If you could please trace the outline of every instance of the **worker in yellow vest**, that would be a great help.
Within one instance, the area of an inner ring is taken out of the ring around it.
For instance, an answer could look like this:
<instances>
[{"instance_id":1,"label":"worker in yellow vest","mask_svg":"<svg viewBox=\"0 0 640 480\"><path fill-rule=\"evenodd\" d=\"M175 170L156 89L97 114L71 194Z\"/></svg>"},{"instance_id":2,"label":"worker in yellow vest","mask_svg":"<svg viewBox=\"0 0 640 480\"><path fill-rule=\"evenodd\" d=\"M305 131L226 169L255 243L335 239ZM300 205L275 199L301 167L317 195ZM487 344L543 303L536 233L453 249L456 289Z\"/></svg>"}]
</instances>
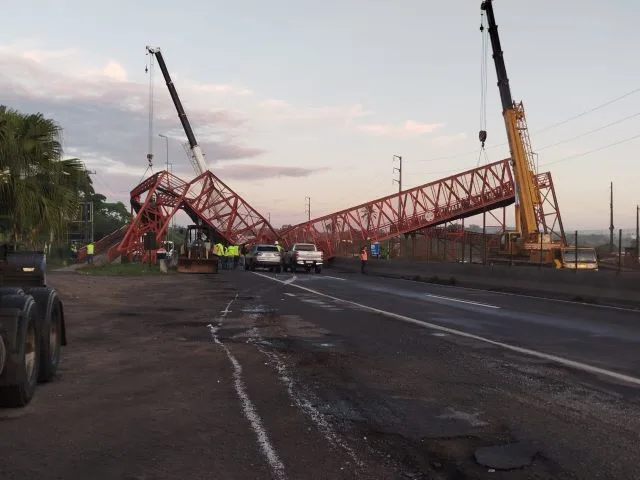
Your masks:
<instances>
[{"instance_id":1,"label":"worker in yellow vest","mask_svg":"<svg viewBox=\"0 0 640 480\"><path fill-rule=\"evenodd\" d=\"M223 260L224 250L224 246L219 242L215 244L214 249L214 254L217 256L218 260L218 269L220 270L224 268Z\"/></svg>"},{"instance_id":2,"label":"worker in yellow vest","mask_svg":"<svg viewBox=\"0 0 640 480\"><path fill-rule=\"evenodd\" d=\"M238 245L234 245L232 246L233 260L233 267L234 269L238 267L239 263L240 255L240 250Z\"/></svg>"},{"instance_id":3,"label":"worker in yellow vest","mask_svg":"<svg viewBox=\"0 0 640 480\"><path fill-rule=\"evenodd\" d=\"M87 259L87 263L89 264L93 264L94 250L94 242L89 242L86 247Z\"/></svg>"},{"instance_id":4,"label":"worker in yellow vest","mask_svg":"<svg viewBox=\"0 0 640 480\"><path fill-rule=\"evenodd\" d=\"M229 244L225 249L224 256L225 254L225 258L226 268L228 269L232 268L233 262L233 247Z\"/></svg>"}]
</instances>

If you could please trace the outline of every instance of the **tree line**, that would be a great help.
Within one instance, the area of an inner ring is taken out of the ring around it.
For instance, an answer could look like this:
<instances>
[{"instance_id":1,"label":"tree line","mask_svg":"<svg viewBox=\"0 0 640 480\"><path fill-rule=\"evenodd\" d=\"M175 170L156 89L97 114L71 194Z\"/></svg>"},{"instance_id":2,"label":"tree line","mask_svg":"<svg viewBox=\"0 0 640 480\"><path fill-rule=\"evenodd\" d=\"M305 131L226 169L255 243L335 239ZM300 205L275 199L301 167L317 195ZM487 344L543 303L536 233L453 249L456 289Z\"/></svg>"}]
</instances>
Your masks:
<instances>
[{"instance_id":1,"label":"tree line","mask_svg":"<svg viewBox=\"0 0 640 480\"><path fill-rule=\"evenodd\" d=\"M73 221L79 218L82 206L87 201L94 201L94 235L95 241L128 222L131 216L122 202L108 203L104 195L95 192L91 178L83 162L77 158L65 158L62 146L62 127L54 120L46 117L40 113L24 113L0 104L0 241L10 243L19 248L42 248L46 245L60 245L66 243L68 232Z\"/></svg>"}]
</instances>

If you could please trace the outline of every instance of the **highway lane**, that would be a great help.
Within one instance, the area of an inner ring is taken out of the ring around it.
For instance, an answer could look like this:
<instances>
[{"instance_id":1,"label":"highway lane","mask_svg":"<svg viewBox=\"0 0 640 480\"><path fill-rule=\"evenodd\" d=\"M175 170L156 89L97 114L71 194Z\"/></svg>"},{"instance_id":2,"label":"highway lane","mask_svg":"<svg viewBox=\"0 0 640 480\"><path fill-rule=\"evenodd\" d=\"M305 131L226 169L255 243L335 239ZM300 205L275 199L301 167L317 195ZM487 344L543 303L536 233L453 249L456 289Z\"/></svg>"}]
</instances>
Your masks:
<instances>
[{"instance_id":1,"label":"highway lane","mask_svg":"<svg viewBox=\"0 0 640 480\"><path fill-rule=\"evenodd\" d=\"M618 372L636 380L639 375L637 356L640 329L636 312L565 303L350 274L281 274L230 272L228 279L249 299L242 308L265 318L255 320L263 346L285 355L296 377L351 442L366 439L374 449L418 471L462 472L470 478L483 478L487 471L473 461L477 447L515 441L539 452L534 463L519 474L510 471L509 478L633 478L640 453L640 388L631 382L611 377ZM608 369L611 375L594 375L581 368L559 364L554 358L537 357L436 327L448 328L500 342ZM407 323L407 318L429 323ZM494 472L490 478L503 478Z\"/></svg>"},{"instance_id":2,"label":"highway lane","mask_svg":"<svg viewBox=\"0 0 640 480\"><path fill-rule=\"evenodd\" d=\"M637 354L640 350L640 311L553 300L417 282L354 274L342 274L317 276L298 274L294 283L322 293L413 318L430 322L494 340L583 363L640 379L640 362ZM290 274L275 277L284 281L292 280Z\"/></svg>"}]
</instances>

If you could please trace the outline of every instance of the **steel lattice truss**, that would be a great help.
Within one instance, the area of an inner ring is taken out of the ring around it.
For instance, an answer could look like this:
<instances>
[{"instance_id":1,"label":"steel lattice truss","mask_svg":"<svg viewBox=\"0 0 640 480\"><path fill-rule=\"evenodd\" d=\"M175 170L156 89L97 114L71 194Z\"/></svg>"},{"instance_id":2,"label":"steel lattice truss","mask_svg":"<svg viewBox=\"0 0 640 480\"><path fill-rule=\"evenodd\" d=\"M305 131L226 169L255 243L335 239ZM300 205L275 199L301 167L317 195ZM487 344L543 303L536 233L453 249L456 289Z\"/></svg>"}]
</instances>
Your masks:
<instances>
[{"instance_id":1,"label":"steel lattice truss","mask_svg":"<svg viewBox=\"0 0 640 480\"><path fill-rule=\"evenodd\" d=\"M515 202L515 191L509 158L470 170L436 181L325 216L292 227L280 233L280 237L286 245L298 242L313 242L325 253L325 257L332 257L340 242L356 242L379 241L424 228L475 215L482 212L511 204Z\"/></svg>"},{"instance_id":2,"label":"steel lattice truss","mask_svg":"<svg viewBox=\"0 0 640 480\"><path fill-rule=\"evenodd\" d=\"M543 233L551 234L554 239L558 239L564 244L566 244L566 238L555 191L551 174L550 172L541 173L536 176L536 183L539 194L540 202L536 207L536 212L539 231Z\"/></svg>"},{"instance_id":3,"label":"steel lattice truss","mask_svg":"<svg viewBox=\"0 0 640 480\"><path fill-rule=\"evenodd\" d=\"M210 171L205 172L190 182L186 182L164 170L148 178L131 191L131 202L136 214L129 225L121 243L110 251L110 258L122 254L143 256L143 235L148 232L153 232L158 243L164 238L171 219L178 210L184 210L195 223L203 223L213 227L218 236L217 240L232 244L240 244L250 241L266 241L276 238L276 234L266 219Z\"/></svg>"},{"instance_id":4,"label":"steel lattice truss","mask_svg":"<svg viewBox=\"0 0 640 480\"><path fill-rule=\"evenodd\" d=\"M158 243L163 239L172 217L180 209L184 210L195 223L204 223L214 228L219 240L233 244L268 242L279 239L287 246L297 242L313 242L324 252L325 258L331 258L344 243L355 244L383 240L407 233L429 228L510 205L515 202L515 187L509 159L505 159L328 215L276 232L264 217L212 173L208 171L187 183L164 170L148 178L131 191L131 202L136 214L124 231L116 232L123 241L109 250L110 260L122 254L145 256L142 237L148 232L153 232ZM536 208L540 231L564 240L564 232L551 175L547 172L536 176L541 202Z\"/></svg>"}]
</instances>

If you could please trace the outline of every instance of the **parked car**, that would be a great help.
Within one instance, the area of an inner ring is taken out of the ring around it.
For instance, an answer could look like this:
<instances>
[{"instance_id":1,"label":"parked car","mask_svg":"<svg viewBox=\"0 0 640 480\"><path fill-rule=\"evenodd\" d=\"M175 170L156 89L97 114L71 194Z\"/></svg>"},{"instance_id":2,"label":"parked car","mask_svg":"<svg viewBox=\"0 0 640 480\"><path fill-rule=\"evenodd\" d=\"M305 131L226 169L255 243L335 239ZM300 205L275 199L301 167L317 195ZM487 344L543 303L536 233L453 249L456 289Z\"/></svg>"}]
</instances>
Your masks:
<instances>
[{"instance_id":1,"label":"parked car","mask_svg":"<svg viewBox=\"0 0 640 480\"><path fill-rule=\"evenodd\" d=\"M249 251L245 259L245 270L250 270L255 271L256 268L267 268L271 271L276 271L276 273L280 273L282 269L282 257L280 252L275 245L269 245L259 244L253 246Z\"/></svg>"}]
</instances>

